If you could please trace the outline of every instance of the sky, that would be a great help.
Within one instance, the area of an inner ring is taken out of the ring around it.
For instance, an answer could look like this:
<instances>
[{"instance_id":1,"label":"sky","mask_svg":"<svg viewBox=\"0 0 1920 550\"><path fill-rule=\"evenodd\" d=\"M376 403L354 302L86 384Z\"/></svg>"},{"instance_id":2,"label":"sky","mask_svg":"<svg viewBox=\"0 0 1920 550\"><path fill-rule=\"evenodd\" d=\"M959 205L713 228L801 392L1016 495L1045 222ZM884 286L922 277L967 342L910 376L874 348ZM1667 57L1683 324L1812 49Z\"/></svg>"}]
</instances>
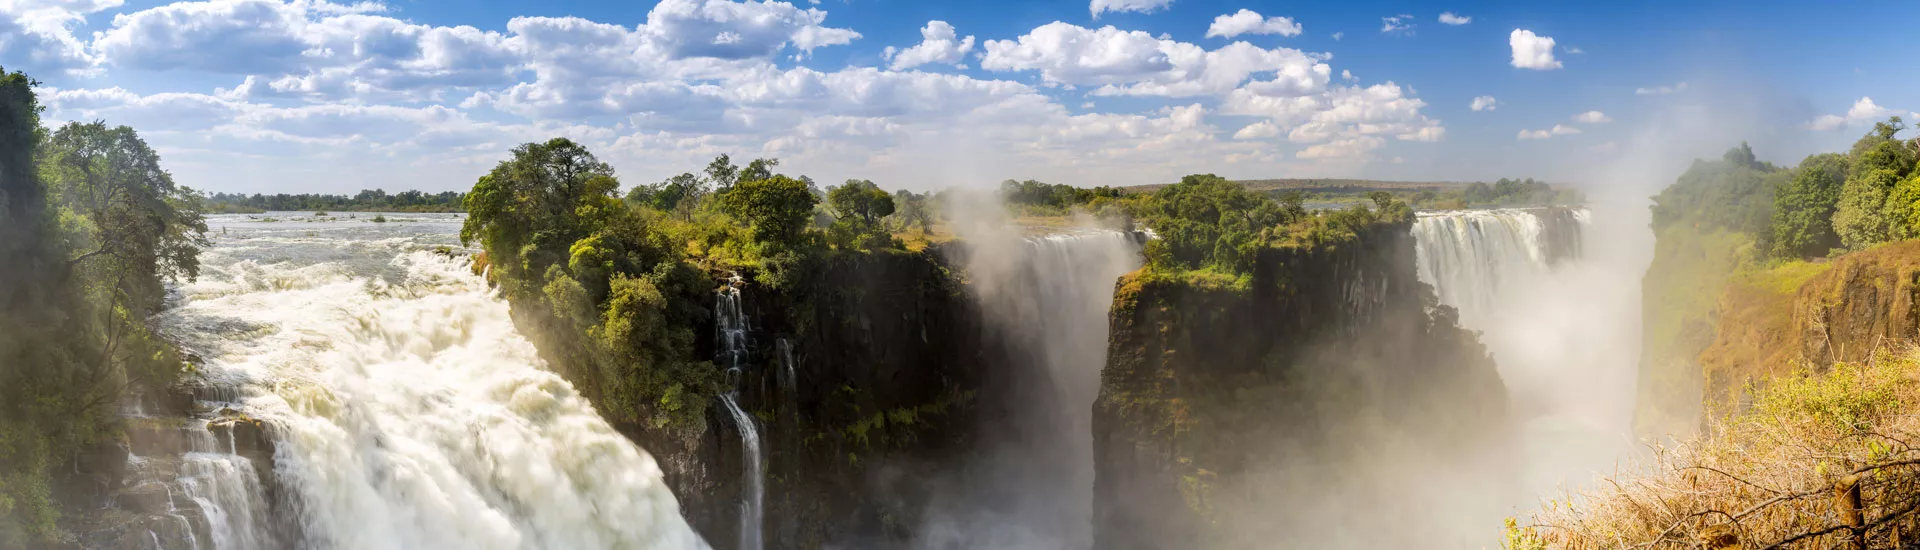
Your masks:
<instances>
[{"instance_id":1,"label":"sky","mask_svg":"<svg viewBox=\"0 0 1920 550\"><path fill-rule=\"evenodd\" d=\"M134 127L158 150L178 183L206 191L280 193L466 189L518 144L563 136L586 144L630 186L697 170L715 155L779 158L780 171L829 183L863 177L889 188L930 189L1030 178L1086 186L1164 183L1195 172L1238 178L1327 177L1459 181L1528 177L1585 184L1654 150L1665 160L1635 178L1677 176L1676 159L1713 155L1744 140L1764 159L1791 165L1809 153L1841 149L1887 115L1920 118L1920 79L1909 38L1920 2L1613 2L1593 7L1569 2L1254 2L1219 0L966 1L840 0L753 3L722 0L377 1L257 0L0 0L0 67L36 78L48 125L97 119Z\"/></svg>"}]
</instances>

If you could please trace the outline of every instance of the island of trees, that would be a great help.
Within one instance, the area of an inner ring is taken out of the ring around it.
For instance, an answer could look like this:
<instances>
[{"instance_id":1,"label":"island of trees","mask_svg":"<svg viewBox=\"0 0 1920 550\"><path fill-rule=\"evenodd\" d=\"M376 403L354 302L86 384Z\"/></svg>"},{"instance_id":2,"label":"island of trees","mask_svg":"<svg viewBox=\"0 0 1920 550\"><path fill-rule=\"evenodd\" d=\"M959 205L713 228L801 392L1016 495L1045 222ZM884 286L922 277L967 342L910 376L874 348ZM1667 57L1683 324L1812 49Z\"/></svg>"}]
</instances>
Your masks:
<instances>
[{"instance_id":1,"label":"island of trees","mask_svg":"<svg viewBox=\"0 0 1920 550\"><path fill-rule=\"evenodd\" d=\"M456 191L433 193L412 190L391 194L379 189L361 191L353 195L303 194L248 195L225 193L214 193L206 196L206 211L217 213L257 213L269 211L310 211L315 212L338 211L373 212L463 212L464 193Z\"/></svg>"}]
</instances>

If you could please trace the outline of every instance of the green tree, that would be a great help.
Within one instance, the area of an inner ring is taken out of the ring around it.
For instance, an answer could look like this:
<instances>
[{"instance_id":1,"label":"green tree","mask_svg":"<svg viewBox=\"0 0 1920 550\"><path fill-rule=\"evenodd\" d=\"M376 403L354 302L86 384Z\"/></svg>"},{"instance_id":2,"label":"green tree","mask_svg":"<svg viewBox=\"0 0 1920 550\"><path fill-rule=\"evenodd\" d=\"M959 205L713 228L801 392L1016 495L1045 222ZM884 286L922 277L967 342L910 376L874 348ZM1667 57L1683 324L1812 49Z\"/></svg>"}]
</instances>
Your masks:
<instances>
[{"instance_id":1,"label":"green tree","mask_svg":"<svg viewBox=\"0 0 1920 550\"><path fill-rule=\"evenodd\" d=\"M1834 230L1848 249L1859 249L1893 239L1916 237L1914 220L1915 202L1920 199L1920 189L1901 185L1914 168L1917 157L1913 144L1896 139L1895 135L1906 128L1900 117L1894 117L1878 124L1852 146L1849 170L1833 219Z\"/></svg>"},{"instance_id":2,"label":"green tree","mask_svg":"<svg viewBox=\"0 0 1920 550\"><path fill-rule=\"evenodd\" d=\"M44 137L39 115L41 110L32 88L38 84L22 73L0 71L0 547L21 548L53 541L58 513L52 503L48 472L65 429L58 422L57 409L69 389L61 387L59 377L68 358L56 343L59 331L54 328L68 294L59 291L57 266L60 262L43 184L35 167L36 149Z\"/></svg>"},{"instance_id":3,"label":"green tree","mask_svg":"<svg viewBox=\"0 0 1920 550\"><path fill-rule=\"evenodd\" d=\"M83 447L118 437L117 405L129 389L154 389L172 382L186 367L172 345L154 335L148 322L162 304L166 282L196 276L205 230L199 194L175 185L155 154L130 128L73 122L50 136L40 126L31 80L18 73L0 73L0 547L33 547L52 542L58 535L58 513L50 498L49 467L68 463Z\"/></svg>"},{"instance_id":4,"label":"green tree","mask_svg":"<svg viewBox=\"0 0 1920 550\"><path fill-rule=\"evenodd\" d=\"M894 197L869 180L850 179L843 185L829 188L827 192L827 203L837 218L846 219L857 219L867 225L875 225L880 219L892 214L895 210Z\"/></svg>"},{"instance_id":5,"label":"green tree","mask_svg":"<svg viewBox=\"0 0 1920 550\"><path fill-rule=\"evenodd\" d=\"M1211 174L1185 176L1179 183L1161 189L1155 193L1142 215L1161 237L1148 245L1149 260L1157 265L1172 269L1215 267L1231 273L1243 273L1250 269L1254 251L1266 244L1260 237L1265 230L1290 221L1291 213L1266 197L1246 190L1240 185Z\"/></svg>"},{"instance_id":6,"label":"green tree","mask_svg":"<svg viewBox=\"0 0 1920 550\"><path fill-rule=\"evenodd\" d=\"M144 314L158 307L163 296L163 279L197 277L199 249L207 245L199 195L188 187L178 186L160 165L159 156L128 126L109 127L98 121L91 123L69 123L53 134L46 150L45 173L51 177L58 200L77 213L87 229L86 251L69 260L65 269L69 273L89 262L103 265L108 277L121 282L119 290Z\"/></svg>"},{"instance_id":7,"label":"green tree","mask_svg":"<svg viewBox=\"0 0 1920 550\"><path fill-rule=\"evenodd\" d=\"M754 240L764 248L775 250L791 250L798 247L810 221L817 198L809 191L805 182L784 176L777 175L765 179L740 181L722 197L720 206L724 212L748 223L751 227Z\"/></svg>"},{"instance_id":8,"label":"green tree","mask_svg":"<svg viewBox=\"0 0 1920 550\"><path fill-rule=\"evenodd\" d=\"M1847 159L1838 153L1810 155L1791 171L1787 183L1776 190L1771 218L1772 244L1771 256L1778 258L1805 258L1825 255L1828 251L1841 245L1841 241L1833 229L1833 219L1847 175Z\"/></svg>"},{"instance_id":9,"label":"green tree","mask_svg":"<svg viewBox=\"0 0 1920 550\"><path fill-rule=\"evenodd\" d=\"M779 165L779 159L758 158L750 162L746 167L740 170L738 174L738 181L751 181L768 179L774 176L772 169ZM812 183L802 176L803 183Z\"/></svg>"},{"instance_id":10,"label":"green tree","mask_svg":"<svg viewBox=\"0 0 1920 550\"><path fill-rule=\"evenodd\" d=\"M1719 161L1696 160L1678 180L1653 198L1652 215L1654 228L1661 228L1685 219L1702 226L1702 230L1721 228L1757 236L1771 236L1770 221L1774 199L1765 177L1773 168L1757 161L1750 147L1744 143L1728 151Z\"/></svg>"},{"instance_id":11,"label":"green tree","mask_svg":"<svg viewBox=\"0 0 1920 550\"><path fill-rule=\"evenodd\" d=\"M723 191L732 187L739 179L740 168L731 163L730 155L722 154L711 161L704 171L707 181L717 190Z\"/></svg>"},{"instance_id":12,"label":"green tree","mask_svg":"<svg viewBox=\"0 0 1920 550\"><path fill-rule=\"evenodd\" d=\"M565 263L572 243L585 237L619 207L614 194L619 185L610 166L594 157L585 147L561 137L544 142L524 144L512 150L512 158L502 162L480 179L465 199L468 214L461 231L462 243L479 242L504 283L526 285L510 291L530 292L545 285L540 277L551 266Z\"/></svg>"},{"instance_id":13,"label":"green tree","mask_svg":"<svg viewBox=\"0 0 1920 550\"><path fill-rule=\"evenodd\" d=\"M887 225L896 230L903 231L913 228L918 228L922 231L929 231L934 220L932 209L930 194L926 193L917 194L903 189L895 192L893 196L893 201L896 206L893 214L886 217Z\"/></svg>"}]
</instances>

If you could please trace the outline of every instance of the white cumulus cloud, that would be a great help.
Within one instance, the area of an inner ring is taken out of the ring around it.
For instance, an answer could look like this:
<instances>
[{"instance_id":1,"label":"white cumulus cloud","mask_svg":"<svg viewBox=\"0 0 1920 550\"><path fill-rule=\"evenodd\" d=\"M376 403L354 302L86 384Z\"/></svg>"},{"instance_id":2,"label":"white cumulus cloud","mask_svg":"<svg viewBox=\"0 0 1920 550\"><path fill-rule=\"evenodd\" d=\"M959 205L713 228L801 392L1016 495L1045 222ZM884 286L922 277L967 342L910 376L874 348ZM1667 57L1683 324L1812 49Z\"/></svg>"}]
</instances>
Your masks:
<instances>
[{"instance_id":1,"label":"white cumulus cloud","mask_svg":"<svg viewBox=\"0 0 1920 550\"><path fill-rule=\"evenodd\" d=\"M1472 20L1472 17L1458 15L1451 12L1442 12L1438 18L1439 22L1448 25L1456 26L1469 24Z\"/></svg>"},{"instance_id":2,"label":"white cumulus cloud","mask_svg":"<svg viewBox=\"0 0 1920 550\"><path fill-rule=\"evenodd\" d=\"M1613 120L1600 111L1594 110L1577 114L1573 118L1575 121L1588 124L1599 124L1611 122Z\"/></svg>"},{"instance_id":3,"label":"white cumulus cloud","mask_svg":"<svg viewBox=\"0 0 1920 550\"><path fill-rule=\"evenodd\" d=\"M1489 111L1496 110L1498 106L1497 100L1492 96L1478 96L1472 99L1470 106L1472 111Z\"/></svg>"},{"instance_id":4,"label":"white cumulus cloud","mask_svg":"<svg viewBox=\"0 0 1920 550\"><path fill-rule=\"evenodd\" d=\"M1920 117L1920 113L1907 112L1888 108L1878 105L1869 97L1863 97L1852 105L1844 115L1823 115L1808 123L1809 128L1818 131L1828 131L1846 127L1866 125L1893 116L1907 116Z\"/></svg>"},{"instance_id":5,"label":"white cumulus cloud","mask_svg":"<svg viewBox=\"0 0 1920 550\"><path fill-rule=\"evenodd\" d=\"M1553 52L1555 40L1550 37L1536 35L1531 30L1515 29L1510 33L1510 43L1512 51L1512 66L1523 69L1542 70L1562 69L1562 63L1556 59Z\"/></svg>"},{"instance_id":6,"label":"white cumulus cloud","mask_svg":"<svg viewBox=\"0 0 1920 550\"><path fill-rule=\"evenodd\" d=\"M1290 18L1281 16L1267 17L1248 9L1242 9L1233 14L1219 16L1214 19L1205 36L1210 38L1215 37L1231 38L1244 34L1275 34L1288 37L1296 36L1302 33L1302 26Z\"/></svg>"},{"instance_id":7,"label":"white cumulus cloud","mask_svg":"<svg viewBox=\"0 0 1920 550\"><path fill-rule=\"evenodd\" d=\"M1322 90L1331 78L1331 68L1313 55L1289 48L1264 49L1241 41L1210 51L1193 44L1161 39L1140 31L1124 31L1108 26L1094 30L1058 21L1041 26L1014 40L987 40L981 68L998 71L1039 70L1044 81L1058 85L1099 86L1094 95L1124 95L1180 97L1228 92L1253 78L1252 85L1307 94Z\"/></svg>"},{"instance_id":8,"label":"white cumulus cloud","mask_svg":"<svg viewBox=\"0 0 1920 550\"><path fill-rule=\"evenodd\" d=\"M895 51L889 48L886 54L891 69L898 71L933 63L960 66L966 55L974 49L975 37L967 36L963 39L956 39L957 34L954 28L948 22L933 20L921 29L922 42L904 50Z\"/></svg>"}]
</instances>

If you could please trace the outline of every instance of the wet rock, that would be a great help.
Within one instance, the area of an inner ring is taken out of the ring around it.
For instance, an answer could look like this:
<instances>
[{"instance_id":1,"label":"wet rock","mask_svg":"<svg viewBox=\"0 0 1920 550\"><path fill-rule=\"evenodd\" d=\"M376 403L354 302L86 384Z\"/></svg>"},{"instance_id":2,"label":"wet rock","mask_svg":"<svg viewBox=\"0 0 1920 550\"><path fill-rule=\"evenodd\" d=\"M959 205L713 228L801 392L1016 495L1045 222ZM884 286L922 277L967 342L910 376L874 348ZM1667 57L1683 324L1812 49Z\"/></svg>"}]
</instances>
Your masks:
<instances>
[{"instance_id":1,"label":"wet rock","mask_svg":"<svg viewBox=\"0 0 1920 550\"><path fill-rule=\"evenodd\" d=\"M186 517L154 514L134 517L131 521L117 525L92 540L88 547L99 548L177 550L198 550L201 546L191 523Z\"/></svg>"},{"instance_id":2,"label":"wet rock","mask_svg":"<svg viewBox=\"0 0 1920 550\"><path fill-rule=\"evenodd\" d=\"M119 442L106 442L92 447L83 452L77 460L76 468L79 473L91 475L103 475L117 478L125 473L130 457L130 452L127 446Z\"/></svg>"},{"instance_id":3,"label":"wet rock","mask_svg":"<svg viewBox=\"0 0 1920 550\"><path fill-rule=\"evenodd\" d=\"M132 454L145 457L173 456L194 450L192 446L193 435L189 426L191 420L178 418L129 418L127 429L127 445Z\"/></svg>"},{"instance_id":4,"label":"wet rock","mask_svg":"<svg viewBox=\"0 0 1920 550\"><path fill-rule=\"evenodd\" d=\"M235 413L228 416L209 421L207 427L213 433L216 444L223 451L242 456L258 461L270 461L274 451L274 446L266 425L263 421ZM231 412L230 408L222 413Z\"/></svg>"},{"instance_id":5,"label":"wet rock","mask_svg":"<svg viewBox=\"0 0 1920 550\"><path fill-rule=\"evenodd\" d=\"M163 483L155 481L147 481L119 491L115 494L114 502L121 508L135 513L146 514L160 514L170 512L172 508L170 488Z\"/></svg>"}]
</instances>

